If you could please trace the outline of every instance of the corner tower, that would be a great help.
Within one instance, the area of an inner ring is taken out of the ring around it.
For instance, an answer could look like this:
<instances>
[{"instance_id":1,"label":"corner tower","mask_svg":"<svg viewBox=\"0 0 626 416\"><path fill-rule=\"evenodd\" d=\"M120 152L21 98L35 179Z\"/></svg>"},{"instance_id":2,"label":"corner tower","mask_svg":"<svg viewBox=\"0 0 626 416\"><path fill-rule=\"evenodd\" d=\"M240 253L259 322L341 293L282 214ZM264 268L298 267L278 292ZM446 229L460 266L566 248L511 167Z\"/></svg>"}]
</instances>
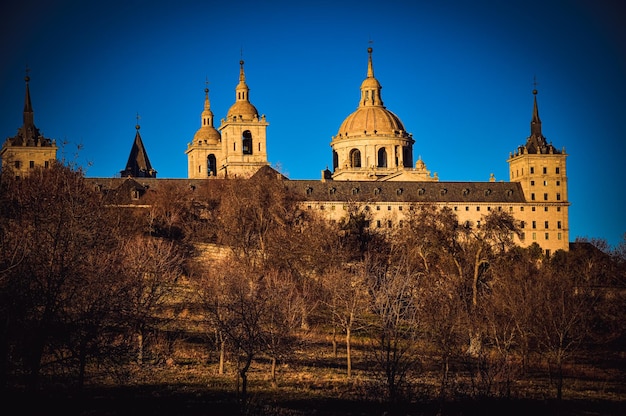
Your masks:
<instances>
[{"instance_id":1,"label":"corner tower","mask_svg":"<svg viewBox=\"0 0 626 416\"><path fill-rule=\"evenodd\" d=\"M520 183L527 203L527 211L520 214L525 241L529 245L536 241L547 251L562 249L568 250L569 242L568 208L570 204L568 200L566 162L567 155L565 149L559 150L546 140L542 132L542 125L539 115L537 100L537 90L533 89L533 108L530 126L530 135L527 139L525 145L520 146L509 156L510 181Z\"/></svg>"},{"instance_id":2,"label":"corner tower","mask_svg":"<svg viewBox=\"0 0 626 416\"><path fill-rule=\"evenodd\" d=\"M226 118L222 119L218 130L221 134L221 146L222 154L221 159L218 163L217 177L240 177L247 178L251 176L261 168L269 165L267 160L266 133L268 124L264 115L260 117L256 108L249 100L249 89L245 80L244 61L240 60L239 82L235 89L236 95L236 101L229 109Z\"/></svg>"},{"instance_id":3,"label":"corner tower","mask_svg":"<svg viewBox=\"0 0 626 416\"><path fill-rule=\"evenodd\" d=\"M337 180L378 180L400 171L412 169L413 149L414 141L411 134L407 133L401 120L384 106L381 94L382 87L374 75L372 56L373 49L369 47L368 53L367 77L362 83L360 88L361 94L358 108L343 121L336 136L332 137L331 145L333 153L333 170L332 179Z\"/></svg>"},{"instance_id":4,"label":"corner tower","mask_svg":"<svg viewBox=\"0 0 626 416\"><path fill-rule=\"evenodd\" d=\"M44 137L34 123L34 113L30 97L29 86L30 77L26 75L25 80L26 84L25 93L25 100L23 114L23 124L18 130L16 136L7 138L0 151L0 157L3 167L9 167L13 169L16 176L21 177L27 175L29 171L37 167L47 168L56 158L57 147L55 140Z\"/></svg>"}]
</instances>

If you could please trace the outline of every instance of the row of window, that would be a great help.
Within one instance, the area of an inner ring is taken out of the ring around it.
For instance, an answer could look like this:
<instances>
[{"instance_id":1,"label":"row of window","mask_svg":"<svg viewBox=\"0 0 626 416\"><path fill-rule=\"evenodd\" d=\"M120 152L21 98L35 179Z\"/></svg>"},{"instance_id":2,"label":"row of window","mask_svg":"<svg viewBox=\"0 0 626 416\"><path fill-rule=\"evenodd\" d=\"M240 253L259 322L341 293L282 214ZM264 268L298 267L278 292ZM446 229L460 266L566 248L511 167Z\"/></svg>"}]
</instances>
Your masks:
<instances>
[{"instance_id":1,"label":"row of window","mask_svg":"<svg viewBox=\"0 0 626 416\"><path fill-rule=\"evenodd\" d=\"M548 168L546 167L542 167L542 174L544 174L544 175L548 174ZM560 167L555 167L555 174L560 174ZM530 174L535 174L535 169L534 167L530 167ZM520 175L520 171L518 168L515 173L515 177L519 177ZM521 170L521 174L523 177L524 173L524 169L522 166Z\"/></svg>"},{"instance_id":2,"label":"row of window","mask_svg":"<svg viewBox=\"0 0 626 416\"><path fill-rule=\"evenodd\" d=\"M536 229L537 227L537 221L534 221L534 219L531 223L532 229ZM521 221L520 224L520 228L524 229L526 225L526 223L525 221ZM549 221L544 221L544 227L545 229L549 229ZM562 229L562 223L561 221L557 221L557 229Z\"/></svg>"},{"instance_id":3,"label":"row of window","mask_svg":"<svg viewBox=\"0 0 626 416\"><path fill-rule=\"evenodd\" d=\"M14 167L17 169L21 169L22 167L22 162L20 161L15 161L14 163ZM31 169L35 168L35 161L29 161L29 168ZM47 168L49 167L49 161L45 161L44 163L44 167Z\"/></svg>"},{"instance_id":4,"label":"row of window","mask_svg":"<svg viewBox=\"0 0 626 416\"><path fill-rule=\"evenodd\" d=\"M544 192L543 196L543 200L547 202L549 194ZM556 193L556 200L559 201L561 200L561 193ZM536 200L536 195L535 193L531 193L531 200L534 201Z\"/></svg>"},{"instance_id":5,"label":"row of window","mask_svg":"<svg viewBox=\"0 0 626 416\"><path fill-rule=\"evenodd\" d=\"M403 205L397 205L398 211L403 211ZM367 212L372 208L368 204L364 208ZM375 207L376 211L380 211L382 206L376 205ZM502 211L503 207L502 206L493 207L499 211ZM325 205L320 205L319 207L320 211L325 209ZM487 212L492 210L492 206L487 206L486 208ZM513 212L515 207L509 206L509 212ZM390 211L392 210L392 205L387 205L387 210ZM525 206L520 206L518 211L524 211ZM557 212L561 212L561 207L557 205L556 210ZM331 210L335 210L335 204L330 204ZM550 207L546 206L544 208L544 212L548 212ZM414 205L409 205L409 210L414 210ZM454 211L458 211L459 206L454 206L453 209ZM471 206L465 206L465 211L469 211ZM476 211L481 211L481 206L476 206ZM530 207L534 213L536 210L536 206ZM347 206L343 204L343 210L347 210ZM308 205L307 208L312 210L312 205Z\"/></svg>"},{"instance_id":6,"label":"row of window","mask_svg":"<svg viewBox=\"0 0 626 416\"><path fill-rule=\"evenodd\" d=\"M533 180L531 180L530 183L531 186L535 186L535 181ZM548 181L546 180L544 180L543 183L544 186L548 186ZM556 186L560 186L560 180L556 180Z\"/></svg>"},{"instance_id":7,"label":"row of window","mask_svg":"<svg viewBox=\"0 0 626 416\"><path fill-rule=\"evenodd\" d=\"M537 239L537 233L532 231L531 236L532 241L536 241ZM549 231L544 233L544 237L545 241L550 239L550 235ZM524 241L526 239L526 235L523 231L520 235L520 240ZM557 240L562 240L562 234L561 232L557 232Z\"/></svg>"}]
</instances>

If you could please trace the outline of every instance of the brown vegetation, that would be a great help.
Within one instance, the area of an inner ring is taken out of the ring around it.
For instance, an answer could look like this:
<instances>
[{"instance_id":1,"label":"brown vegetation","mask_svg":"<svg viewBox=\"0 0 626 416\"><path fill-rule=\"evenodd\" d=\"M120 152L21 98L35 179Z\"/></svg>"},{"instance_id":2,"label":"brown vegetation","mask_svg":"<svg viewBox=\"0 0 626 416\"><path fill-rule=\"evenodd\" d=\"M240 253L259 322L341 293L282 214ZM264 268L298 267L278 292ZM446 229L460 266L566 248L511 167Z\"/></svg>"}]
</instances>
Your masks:
<instances>
[{"instance_id":1,"label":"brown vegetation","mask_svg":"<svg viewBox=\"0 0 626 416\"><path fill-rule=\"evenodd\" d=\"M2 388L25 413L126 414L273 414L277 415L402 414L479 414L494 406L498 414L618 414L623 410L625 365L623 309L626 304L626 241L613 250L599 241L577 241L570 250L545 257L537 246L521 249L510 242L517 225L509 215L494 209L478 224L460 224L451 210L416 204L401 228L371 229L366 209L348 202L344 221L330 224L304 209L275 175L244 180L206 180L206 186L194 190L161 188L148 196L148 208L128 208L86 186L81 172L58 164L19 180L5 170L0 181L0 315L2 322L0 351Z\"/></svg>"}]
</instances>

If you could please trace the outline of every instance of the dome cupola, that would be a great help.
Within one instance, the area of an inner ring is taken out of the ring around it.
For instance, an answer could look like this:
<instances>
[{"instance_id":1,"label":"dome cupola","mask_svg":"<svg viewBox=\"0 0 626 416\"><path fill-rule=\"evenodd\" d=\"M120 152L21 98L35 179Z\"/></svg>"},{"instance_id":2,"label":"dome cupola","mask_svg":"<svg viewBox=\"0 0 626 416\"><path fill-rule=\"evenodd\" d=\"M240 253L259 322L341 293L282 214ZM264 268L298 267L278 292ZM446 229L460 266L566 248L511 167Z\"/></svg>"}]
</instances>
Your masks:
<instances>
[{"instance_id":1,"label":"dome cupola","mask_svg":"<svg viewBox=\"0 0 626 416\"><path fill-rule=\"evenodd\" d=\"M244 61L240 59L240 69L239 82L236 88L236 102L229 108L227 115L227 121L250 121L254 119L258 119L258 112L254 105L251 104L249 100L249 89L245 80L244 65Z\"/></svg>"}]
</instances>

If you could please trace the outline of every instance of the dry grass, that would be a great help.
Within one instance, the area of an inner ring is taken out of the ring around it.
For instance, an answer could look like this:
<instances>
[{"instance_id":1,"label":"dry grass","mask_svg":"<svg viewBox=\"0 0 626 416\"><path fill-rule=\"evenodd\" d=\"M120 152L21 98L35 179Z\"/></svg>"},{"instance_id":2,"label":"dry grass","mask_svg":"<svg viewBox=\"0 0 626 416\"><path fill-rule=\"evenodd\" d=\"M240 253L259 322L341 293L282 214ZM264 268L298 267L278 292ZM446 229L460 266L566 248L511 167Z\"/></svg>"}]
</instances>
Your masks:
<instances>
[{"instance_id":1,"label":"dry grass","mask_svg":"<svg viewBox=\"0 0 626 416\"><path fill-rule=\"evenodd\" d=\"M330 341L325 335L309 334L287 359L280 363L276 382L271 381L269 360L261 358L255 361L249 373L249 399L245 414L273 415L467 415L478 414L539 415L544 414L581 415L626 415L624 401L626 396L624 352L603 352L604 359L594 356L567 366L563 401L558 403L553 400L554 392L545 368L539 363L525 376L520 375L513 381L510 399L495 395L481 396L472 392L471 381L461 362L457 364L451 384L453 392L441 403L437 398L439 375L436 368L423 368L414 375L404 401L393 406L382 399L383 386L377 377L368 358L365 342L356 339L354 347L354 370L352 379L346 378L344 350L339 349L337 358L333 355ZM12 402L21 407L19 414L51 414L59 411L67 415L223 415L242 414L237 393L236 362L228 361L225 374L217 375L217 358L215 352L208 350L205 345L177 342L168 359L141 367L129 367L123 377L112 377L110 373L100 373L100 377L94 377L81 395L71 394L64 389L48 388L36 397L15 392Z\"/></svg>"}]
</instances>

